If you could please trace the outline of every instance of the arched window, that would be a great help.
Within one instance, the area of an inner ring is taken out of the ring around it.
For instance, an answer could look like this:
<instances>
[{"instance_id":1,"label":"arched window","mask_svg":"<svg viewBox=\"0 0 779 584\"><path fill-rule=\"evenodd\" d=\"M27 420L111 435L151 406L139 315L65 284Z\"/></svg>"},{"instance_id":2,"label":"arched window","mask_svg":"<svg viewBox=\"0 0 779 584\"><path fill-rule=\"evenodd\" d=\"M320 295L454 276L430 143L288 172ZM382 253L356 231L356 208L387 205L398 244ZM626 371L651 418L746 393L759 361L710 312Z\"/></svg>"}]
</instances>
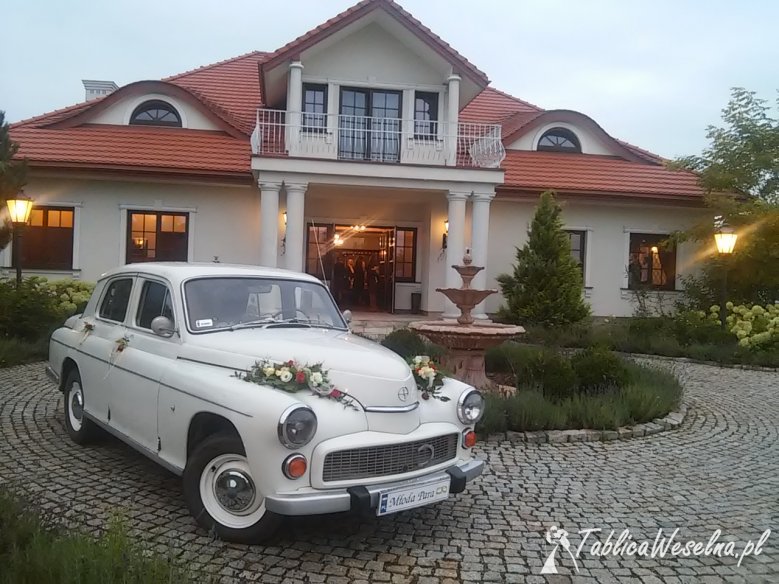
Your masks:
<instances>
[{"instance_id":1,"label":"arched window","mask_svg":"<svg viewBox=\"0 0 779 584\"><path fill-rule=\"evenodd\" d=\"M565 128L557 127L546 131L539 141L537 146L537 150L542 151L567 152L574 152L581 153L581 146L579 140L573 132Z\"/></svg>"},{"instance_id":2,"label":"arched window","mask_svg":"<svg viewBox=\"0 0 779 584\"><path fill-rule=\"evenodd\" d=\"M173 106L166 102L159 100L149 100L141 104L134 110L130 119L130 124L135 125L148 125L159 126L182 127L181 117Z\"/></svg>"}]
</instances>

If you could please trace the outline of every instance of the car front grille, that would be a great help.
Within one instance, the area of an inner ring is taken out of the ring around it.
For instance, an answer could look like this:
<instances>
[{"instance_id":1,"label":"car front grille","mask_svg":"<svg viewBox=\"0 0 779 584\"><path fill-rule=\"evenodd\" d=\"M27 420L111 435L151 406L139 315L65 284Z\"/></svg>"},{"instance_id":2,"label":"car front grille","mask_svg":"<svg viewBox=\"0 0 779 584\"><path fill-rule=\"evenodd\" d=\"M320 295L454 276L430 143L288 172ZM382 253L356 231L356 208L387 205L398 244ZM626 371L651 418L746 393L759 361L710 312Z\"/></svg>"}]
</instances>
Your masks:
<instances>
[{"instance_id":1,"label":"car front grille","mask_svg":"<svg viewBox=\"0 0 779 584\"><path fill-rule=\"evenodd\" d=\"M358 448L333 452L326 455L324 463L323 482L343 481L401 474L440 464L456 457L458 434L450 434L417 441L383 446Z\"/></svg>"}]
</instances>

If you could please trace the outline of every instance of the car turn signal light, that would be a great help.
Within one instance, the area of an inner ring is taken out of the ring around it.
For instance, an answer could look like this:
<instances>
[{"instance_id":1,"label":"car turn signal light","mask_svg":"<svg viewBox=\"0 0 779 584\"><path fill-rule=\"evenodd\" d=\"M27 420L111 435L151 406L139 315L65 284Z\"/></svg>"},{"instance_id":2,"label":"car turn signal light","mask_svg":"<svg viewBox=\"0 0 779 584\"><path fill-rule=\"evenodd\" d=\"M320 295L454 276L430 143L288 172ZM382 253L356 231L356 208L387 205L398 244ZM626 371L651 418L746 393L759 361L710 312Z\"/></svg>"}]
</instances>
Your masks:
<instances>
[{"instance_id":1,"label":"car turn signal light","mask_svg":"<svg viewBox=\"0 0 779 584\"><path fill-rule=\"evenodd\" d=\"M463 439L462 443L465 448L472 448L476 443L477 438L476 433L472 430L466 430L463 434Z\"/></svg>"},{"instance_id":2,"label":"car turn signal light","mask_svg":"<svg viewBox=\"0 0 779 584\"><path fill-rule=\"evenodd\" d=\"M293 454L286 458L282 467L284 475L290 479L297 479L303 476L307 470L307 460L302 454Z\"/></svg>"}]
</instances>

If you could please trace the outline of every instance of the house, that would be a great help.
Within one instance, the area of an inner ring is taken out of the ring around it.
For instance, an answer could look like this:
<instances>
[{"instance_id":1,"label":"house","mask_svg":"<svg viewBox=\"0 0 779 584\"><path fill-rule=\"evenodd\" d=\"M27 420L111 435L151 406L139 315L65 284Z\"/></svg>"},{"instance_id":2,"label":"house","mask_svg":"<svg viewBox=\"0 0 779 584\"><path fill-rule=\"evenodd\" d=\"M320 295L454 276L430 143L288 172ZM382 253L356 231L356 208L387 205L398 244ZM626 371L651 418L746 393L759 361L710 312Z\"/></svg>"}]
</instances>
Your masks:
<instances>
[{"instance_id":1,"label":"house","mask_svg":"<svg viewBox=\"0 0 779 584\"><path fill-rule=\"evenodd\" d=\"M434 289L461 285L452 268L470 248L475 264L487 267L474 281L474 287L496 287L495 276L511 269L516 247L523 245L539 192L554 188L564 204L564 220L573 253L583 268L585 294L596 315L630 315L633 310L631 287L641 284L660 290L670 299L694 264L695 249L686 245L667 250L659 244L670 232L688 225L702 213L702 193L693 174L666 169L660 157L614 138L585 114L568 110L545 110L491 87L487 75L392 0L365 0L273 52L254 52L161 80L141 81L117 88L112 82L87 81L87 101L14 124L11 131L31 169L27 193L37 201L20 249L26 273L94 280L105 270L127 262L170 260L238 262L302 270L326 280L340 304L360 310L408 311L418 298L425 313L452 315L454 308ZM473 312L481 319L498 308L501 298L494 295ZM6 270L12 265L10 248L1 257Z\"/></svg>"}]
</instances>

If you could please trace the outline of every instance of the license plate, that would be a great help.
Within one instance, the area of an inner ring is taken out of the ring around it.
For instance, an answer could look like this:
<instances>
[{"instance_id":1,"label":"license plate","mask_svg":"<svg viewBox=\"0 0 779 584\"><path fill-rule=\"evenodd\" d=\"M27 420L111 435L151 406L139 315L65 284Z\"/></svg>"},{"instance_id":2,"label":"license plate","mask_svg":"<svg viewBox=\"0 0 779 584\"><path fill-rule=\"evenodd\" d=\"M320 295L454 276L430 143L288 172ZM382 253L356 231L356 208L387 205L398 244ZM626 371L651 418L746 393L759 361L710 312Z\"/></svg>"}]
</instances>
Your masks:
<instances>
[{"instance_id":1,"label":"license plate","mask_svg":"<svg viewBox=\"0 0 779 584\"><path fill-rule=\"evenodd\" d=\"M397 512L430 504L447 499L449 494L450 480L448 479L407 487L402 487L379 492L379 502L376 515L381 516Z\"/></svg>"}]
</instances>

